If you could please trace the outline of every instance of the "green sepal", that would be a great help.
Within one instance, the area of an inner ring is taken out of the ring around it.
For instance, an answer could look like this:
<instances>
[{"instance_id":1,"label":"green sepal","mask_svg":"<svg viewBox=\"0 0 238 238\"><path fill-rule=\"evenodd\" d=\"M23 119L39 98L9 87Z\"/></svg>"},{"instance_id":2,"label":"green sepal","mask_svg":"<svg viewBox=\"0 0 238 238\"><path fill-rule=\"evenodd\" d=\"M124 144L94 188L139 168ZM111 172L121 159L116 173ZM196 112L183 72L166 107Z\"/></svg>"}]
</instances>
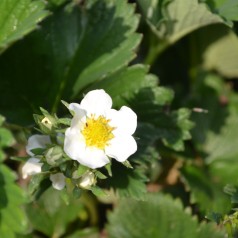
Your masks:
<instances>
[{"instance_id":1,"label":"green sepal","mask_svg":"<svg viewBox=\"0 0 238 238\"><path fill-rule=\"evenodd\" d=\"M97 186L92 186L90 189L94 195L99 196L107 196L107 194L104 190Z\"/></svg>"},{"instance_id":2,"label":"green sepal","mask_svg":"<svg viewBox=\"0 0 238 238\"><path fill-rule=\"evenodd\" d=\"M31 150L30 151L35 155L43 155L44 151L45 153L45 148L35 148Z\"/></svg>"},{"instance_id":3,"label":"green sepal","mask_svg":"<svg viewBox=\"0 0 238 238\"><path fill-rule=\"evenodd\" d=\"M44 172L49 172L51 168L51 166L49 164L45 163L44 163L41 168L41 171Z\"/></svg>"},{"instance_id":4,"label":"green sepal","mask_svg":"<svg viewBox=\"0 0 238 238\"><path fill-rule=\"evenodd\" d=\"M122 164L128 168L133 169L133 167L128 160L127 160L122 163Z\"/></svg>"},{"instance_id":5,"label":"green sepal","mask_svg":"<svg viewBox=\"0 0 238 238\"><path fill-rule=\"evenodd\" d=\"M56 165L59 160L60 159L61 159L63 155L63 151L61 147L57 145L55 146L54 146L50 148L46 151L45 156L47 163L51 165Z\"/></svg>"},{"instance_id":6,"label":"green sepal","mask_svg":"<svg viewBox=\"0 0 238 238\"><path fill-rule=\"evenodd\" d=\"M31 157L27 156L23 157L11 156L10 159L16 161L25 162Z\"/></svg>"},{"instance_id":7,"label":"green sepal","mask_svg":"<svg viewBox=\"0 0 238 238\"><path fill-rule=\"evenodd\" d=\"M97 177L100 179L107 179L108 177L99 171L95 171L96 178Z\"/></svg>"},{"instance_id":8,"label":"green sepal","mask_svg":"<svg viewBox=\"0 0 238 238\"><path fill-rule=\"evenodd\" d=\"M77 199L81 196L82 192L82 189L78 188L80 187L75 186L73 190L73 195L75 199Z\"/></svg>"},{"instance_id":9,"label":"green sepal","mask_svg":"<svg viewBox=\"0 0 238 238\"><path fill-rule=\"evenodd\" d=\"M61 124L68 126L72 125L71 124L71 119L67 118L60 118L59 120L58 118L58 123Z\"/></svg>"},{"instance_id":10,"label":"green sepal","mask_svg":"<svg viewBox=\"0 0 238 238\"><path fill-rule=\"evenodd\" d=\"M76 171L73 172L73 178L77 179L81 177L85 172L86 174L86 172L88 169L89 168L82 165L79 165Z\"/></svg>"},{"instance_id":11,"label":"green sepal","mask_svg":"<svg viewBox=\"0 0 238 238\"><path fill-rule=\"evenodd\" d=\"M108 165L107 163L105 167L107 171L109 176L112 177L112 169L111 168L112 164L110 163L108 163Z\"/></svg>"}]
</instances>

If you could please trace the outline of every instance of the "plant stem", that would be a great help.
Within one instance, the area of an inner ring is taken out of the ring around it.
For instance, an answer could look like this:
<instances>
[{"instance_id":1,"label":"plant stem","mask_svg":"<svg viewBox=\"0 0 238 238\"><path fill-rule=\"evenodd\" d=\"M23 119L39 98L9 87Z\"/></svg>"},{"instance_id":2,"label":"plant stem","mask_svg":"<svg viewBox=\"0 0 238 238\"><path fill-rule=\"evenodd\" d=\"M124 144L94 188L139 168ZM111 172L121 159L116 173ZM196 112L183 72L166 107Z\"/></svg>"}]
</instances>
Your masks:
<instances>
[{"instance_id":1,"label":"plant stem","mask_svg":"<svg viewBox=\"0 0 238 238\"><path fill-rule=\"evenodd\" d=\"M157 38L152 37L150 41L150 46L146 57L144 61L144 64L147 64L152 66L155 62L158 57L169 45L170 44L166 41L161 41L156 37Z\"/></svg>"}]
</instances>

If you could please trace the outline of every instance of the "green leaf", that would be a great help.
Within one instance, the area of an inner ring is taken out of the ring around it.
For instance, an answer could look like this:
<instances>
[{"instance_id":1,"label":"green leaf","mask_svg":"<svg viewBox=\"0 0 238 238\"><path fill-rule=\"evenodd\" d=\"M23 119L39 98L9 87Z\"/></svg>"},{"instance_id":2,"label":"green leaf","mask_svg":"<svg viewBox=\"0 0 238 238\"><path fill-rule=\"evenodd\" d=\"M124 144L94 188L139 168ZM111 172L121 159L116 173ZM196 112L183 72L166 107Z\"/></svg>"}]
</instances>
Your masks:
<instances>
[{"instance_id":1,"label":"green leaf","mask_svg":"<svg viewBox=\"0 0 238 238\"><path fill-rule=\"evenodd\" d=\"M227 183L237 185L238 181L237 171L238 167L237 163L238 153L238 149L236 145L238 129L237 127L238 119L238 110L237 106L238 100L238 96L230 90L220 77L208 74L202 78L202 82L198 89L197 94L199 95L194 103L201 105L201 107L208 109L208 114L194 114L193 119L197 125L192 132L194 141L196 142L197 149L202 152L201 154L206 163L209 167L210 172L224 187Z\"/></svg>"},{"instance_id":2,"label":"green leaf","mask_svg":"<svg viewBox=\"0 0 238 238\"><path fill-rule=\"evenodd\" d=\"M156 85L157 81L157 80L156 76L152 78L145 75L148 71L148 67L143 65L134 65L127 68L123 68L123 69L111 75L105 79L92 85L93 86L88 89L89 90L100 88L104 89L113 99L113 105L116 107L127 104L135 97L135 95L141 88L148 87L151 85Z\"/></svg>"},{"instance_id":3,"label":"green leaf","mask_svg":"<svg viewBox=\"0 0 238 238\"><path fill-rule=\"evenodd\" d=\"M81 177L82 175L86 173L87 170L88 172L88 167L81 165L79 165L78 168L73 174L74 177L77 178Z\"/></svg>"},{"instance_id":4,"label":"green leaf","mask_svg":"<svg viewBox=\"0 0 238 238\"><path fill-rule=\"evenodd\" d=\"M32 226L36 230L41 232L46 235L50 237L54 236L55 237L59 237L64 234L67 228L73 221L80 222L79 216L81 212L85 212L84 207L81 201L70 197L69 205L66 205L64 201L62 200L60 192L53 189L54 188L50 188L46 190L38 200L30 204L26 207L26 211Z\"/></svg>"},{"instance_id":5,"label":"green leaf","mask_svg":"<svg viewBox=\"0 0 238 238\"><path fill-rule=\"evenodd\" d=\"M148 88L140 92L134 100L132 107L137 113L139 120L145 123L149 123L153 125L155 131L152 133L157 135L157 139L161 139L165 146L169 147L177 151L181 151L184 150L184 140L187 140L191 138L190 131L193 126L193 124L190 119L191 110L185 108L181 108L176 111L166 112L165 108L166 104L170 102L171 96L170 90L158 87L153 89ZM163 100L163 96L164 97L170 100ZM165 105L160 105L165 102ZM161 91L161 94L157 93ZM160 102L160 98L162 99Z\"/></svg>"},{"instance_id":6,"label":"green leaf","mask_svg":"<svg viewBox=\"0 0 238 238\"><path fill-rule=\"evenodd\" d=\"M74 187L73 192L73 196L76 200L77 199L81 196L82 192L82 190L80 188L76 187Z\"/></svg>"},{"instance_id":7,"label":"green leaf","mask_svg":"<svg viewBox=\"0 0 238 238\"><path fill-rule=\"evenodd\" d=\"M213 26L215 27L210 27L201 32L201 34L206 35L206 40L199 38L201 42L199 43L205 45L205 48L202 53L204 61L203 65L206 70L216 70L222 75L229 78L238 78L238 39L235 33L231 30L227 28L219 26Z\"/></svg>"},{"instance_id":8,"label":"green leaf","mask_svg":"<svg viewBox=\"0 0 238 238\"><path fill-rule=\"evenodd\" d=\"M98 230L95 228L87 228L85 229L79 230L72 234L66 237L67 238L80 238L78 237L83 238L99 238Z\"/></svg>"},{"instance_id":9,"label":"green leaf","mask_svg":"<svg viewBox=\"0 0 238 238\"><path fill-rule=\"evenodd\" d=\"M205 224L199 225L196 219L193 218L188 210L184 210L182 204L179 200L173 200L171 197L160 194L147 194L145 201L125 200L121 201L114 211L109 216L109 222L107 229L110 238L135 238L139 237L154 238L192 238L207 238L211 237L216 238L220 238L224 237L224 233L216 230L211 224Z\"/></svg>"},{"instance_id":10,"label":"green leaf","mask_svg":"<svg viewBox=\"0 0 238 238\"><path fill-rule=\"evenodd\" d=\"M139 168L140 167L136 167L133 169L129 169L118 163L113 163L112 166L112 175L114 175L106 180L108 188L112 187L117 193L120 197L131 197L135 199L143 199L144 195L146 194L146 190L145 181L147 181L147 177L145 176L144 171Z\"/></svg>"},{"instance_id":11,"label":"green leaf","mask_svg":"<svg viewBox=\"0 0 238 238\"><path fill-rule=\"evenodd\" d=\"M0 128L0 146L1 148L5 147L9 147L13 145L15 142L15 140L12 134L8 129L4 128Z\"/></svg>"},{"instance_id":12,"label":"green leaf","mask_svg":"<svg viewBox=\"0 0 238 238\"><path fill-rule=\"evenodd\" d=\"M151 4L145 3L148 0L139 0L139 4L142 6L142 11L152 30L161 42L158 44L164 49L169 45L174 43L186 35L200 28L208 25L220 23L224 23L221 17L210 12L204 3L198 3L198 0L182 0L160 1L162 0L149 1Z\"/></svg>"},{"instance_id":13,"label":"green leaf","mask_svg":"<svg viewBox=\"0 0 238 238\"><path fill-rule=\"evenodd\" d=\"M95 186L92 186L90 189L94 195L99 196L99 197L102 196L106 196L107 194L104 190L99 187Z\"/></svg>"},{"instance_id":14,"label":"green leaf","mask_svg":"<svg viewBox=\"0 0 238 238\"><path fill-rule=\"evenodd\" d=\"M106 176L102 173L100 171L96 171L95 174L99 179L107 179L107 176Z\"/></svg>"},{"instance_id":15,"label":"green leaf","mask_svg":"<svg viewBox=\"0 0 238 238\"><path fill-rule=\"evenodd\" d=\"M211 10L215 13L216 13L225 18L229 21L238 21L238 2L235 0L206 0L207 4L211 7Z\"/></svg>"},{"instance_id":16,"label":"green leaf","mask_svg":"<svg viewBox=\"0 0 238 238\"><path fill-rule=\"evenodd\" d=\"M223 186L217 182L213 176L207 172L202 168L187 165L183 167L181 171L183 180L187 188L187 190L191 192L190 200L192 204L197 204L200 211L206 214L213 212L221 213L224 214L230 211L231 207L230 200L228 196L223 192ZM206 178L210 178L209 180Z\"/></svg>"},{"instance_id":17,"label":"green leaf","mask_svg":"<svg viewBox=\"0 0 238 238\"><path fill-rule=\"evenodd\" d=\"M227 184L224 189L224 192L228 194L230 197L231 195L231 202L234 203L238 203L238 191L237 187L236 187L232 185Z\"/></svg>"},{"instance_id":18,"label":"green leaf","mask_svg":"<svg viewBox=\"0 0 238 238\"><path fill-rule=\"evenodd\" d=\"M15 142L15 140L11 132L11 131L6 128L2 127L2 125L5 120L5 118L0 115L0 162L4 160L6 157L6 153L5 155L4 150L7 146L8 147L12 146Z\"/></svg>"},{"instance_id":19,"label":"green leaf","mask_svg":"<svg viewBox=\"0 0 238 238\"><path fill-rule=\"evenodd\" d=\"M74 8L67 6L53 13L42 25L40 29L27 37L4 54L0 59L0 68L1 74L0 89L0 101L5 103L0 103L0 108L3 114L7 116L11 122L20 122L24 124L31 122L31 118L32 110L36 110L39 106L56 111L59 103L62 98L69 102L76 97L87 87L95 82L105 79L115 72L127 66L135 56L134 52L140 41L141 36L135 32L138 25L139 18L134 13L135 9L134 5L128 4L126 0L119 1L115 0L105 0L99 1L89 0L83 4ZM44 96L47 89L47 97ZM29 44L31 48L29 51Z\"/></svg>"},{"instance_id":20,"label":"green leaf","mask_svg":"<svg viewBox=\"0 0 238 238\"><path fill-rule=\"evenodd\" d=\"M1 114L0 117L0 126L2 126L3 122L4 124L5 119Z\"/></svg>"},{"instance_id":21,"label":"green leaf","mask_svg":"<svg viewBox=\"0 0 238 238\"><path fill-rule=\"evenodd\" d=\"M15 41L21 38L33 30L37 27L37 23L43 20L49 13L45 9L44 11L45 4L43 1L21 0L22 1L14 0L2 0L0 3L0 27L1 25L0 32L0 54Z\"/></svg>"},{"instance_id":22,"label":"green leaf","mask_svg":"<svg viewBox=\"0 0 238 238\"><path fill-rule=\"evenodd\" d=\"M16 233L25 233L27 226L27 222L26 217L21 207L26 202L26 198L23 192L15 183L15 174L6 166L0 163L0 192L1 196L0 201L0 215L1 219L0 226L0 237L10 237L17 238Z\"/></svg>"}]
</instances>

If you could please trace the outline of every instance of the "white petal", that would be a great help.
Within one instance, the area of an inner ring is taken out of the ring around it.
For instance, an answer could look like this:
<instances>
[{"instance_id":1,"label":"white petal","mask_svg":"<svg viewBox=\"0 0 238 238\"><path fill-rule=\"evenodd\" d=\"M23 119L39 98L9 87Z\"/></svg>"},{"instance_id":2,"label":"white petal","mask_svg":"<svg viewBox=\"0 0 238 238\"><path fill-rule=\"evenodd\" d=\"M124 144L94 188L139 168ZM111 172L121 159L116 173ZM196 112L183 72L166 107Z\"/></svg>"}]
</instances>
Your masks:
<instances>
[{"instance_id":1,"label":"white petal","mask_svg":"<svg viewBox=\"0 0 238 238\"><path fill-rule=\"evenodd\" d=\"M111 120L110 123L111 126L114 127L122 133L125 133L131 135L135 132L137 125L137 115L128 107L124 106L118 111L117 111L113 109L107 111L106 117Z\"/></svg>"},{"instance_id":2,"label":"white petal","mask_svg":"<svg viewBox=\"0 0 238 238\"><path fill-rule=\"evenodd\" d=\"M70 105L69 103L69 109L75 112L75 114L71 122L71 127L78 127L79 129L83 126L83 122L86 121L86 110L83 109L79 104L75 103L71 103Z\"/></svg>"},{"instance_id":3,"label":"white petal","mask_svg":"<svg viewBox=\"0 0 238 238\"><path fill-rule=\"evenodd\" d=\"M81 187L86 189L91 187L95 182L95 177L93 173L92 172L88 172L86 173L80 178L80 182L79 183L80 187Z\"/></svg>"},{"instance_id":4,"label":"white petal","mask_svg":"<svg viewBox=\"0 0 238 238\"><path fill-rule=\"evenodd\" d=\"M93 147L86 147L84 151L83 150L81 151L80 152L79 156L77 160L79 163L83 165L93 169L102 167L105 165L110 162L108 158L105 154L104 151Z\"/></svg>"},{"instance_id":5,"label":"white petal","mask_svg":"<svg viewBox=\"0 0 238 238\"><path fill-rule=\"evenodd\" d=\"M102 90L94 90L87 93L81 102L81 107L87 111L87 115L95 114L96 115L104 115L104 113L112 107L112 100L111 98L105 91L101 89Z\"/></svg>"},{"instance_id":6,"label":"white petal","mask_svg":"<svg viewBox=\"0 0 238 238\"><path fill-rule=\"evenodd\" d=\"M137 144L135 140L132 136L128 135L126 136L120 135L122 136L117 136L110 141L110 145L107 147L106 147L105 151L108 156L114 158L118 161L120 162L124 162L128 157L136 152L137 148Z\"/></svg>"},{"instance_id":7,"label":"white petal","mask_svg":"<svg viewBox=\"0 0 238 238\"><path fill-rule=\"evenodd\" d=\"M24 165L22 168L22 174L23 179L26 179L29 175L33 175L41 172L41 168L43 164L44 163L39 163L40 160L36 158L30 158Z\"/></svg>"},{"instance_id":8,"label":"white petal","mask_svg":"<svg viewBox=\"0 0 238 238\"><path fill-rule=\"evenodd\" d=\"M26 145L26 150L28 154L32 156L34 155L31 151L32 149L41 148L45 148L47 144L50 144L51 143L50 138L49 136L43 135L31 135L33 136L29 137L27 147Z\"/></svg>"},{"instance_id":9,"label":"white petal","mask_svg":"<svg viewBox=\"0 0 238 238\"><path fill-rule=\"evenodd\" d=\"M50 175L50 179L52 182L52 184L53 188L54 188L58 190L62 190L65 186L65 176L61 173L55 173L57 174L52 174Z\"/></svg>"},{"instance_id":10,"label":"white petal","mask_svg":"<svg viewBox=\"0 0 238 238\"><path fill-rule=\"evenodd\" d=\"M77 161L81 153L81 151L84 151L86 146L84 139L80 131L74 128L68 128L65 133L64 148L65 153L72 159Z\"/></svg>"}]
</instances>

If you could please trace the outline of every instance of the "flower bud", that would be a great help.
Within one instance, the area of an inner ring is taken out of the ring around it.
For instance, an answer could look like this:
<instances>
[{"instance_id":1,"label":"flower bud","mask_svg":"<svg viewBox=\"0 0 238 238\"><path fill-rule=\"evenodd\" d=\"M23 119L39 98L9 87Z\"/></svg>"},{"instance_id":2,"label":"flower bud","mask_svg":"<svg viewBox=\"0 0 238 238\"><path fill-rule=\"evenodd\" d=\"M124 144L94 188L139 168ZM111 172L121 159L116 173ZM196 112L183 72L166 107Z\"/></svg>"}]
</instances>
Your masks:
<instances>
[{"instance_id":1,"label":"flower bud","mask_svg":"<svg viewBox=\"0 0 238 238\"><path fill-rule=\"evenodd\" d=\"M92 185L94 185L96 181L95 178L94 174L91 172L87 172L80 178L79 185L79 186L85 189L89 189Z\"/></svg>"},{"instance_id":2,"label":"flower bud","mask_svg":"<svg viewBox=\"0 0 238 238\"><path fill-rule=\"evenodd\" d=\"M56 160L60 159L62 157L63 153L62 148L59 146L54 146L47 150L46 155L45 153L46 160L49 165L54 165L56 164Z\"/></svg>"}]
</instances>

